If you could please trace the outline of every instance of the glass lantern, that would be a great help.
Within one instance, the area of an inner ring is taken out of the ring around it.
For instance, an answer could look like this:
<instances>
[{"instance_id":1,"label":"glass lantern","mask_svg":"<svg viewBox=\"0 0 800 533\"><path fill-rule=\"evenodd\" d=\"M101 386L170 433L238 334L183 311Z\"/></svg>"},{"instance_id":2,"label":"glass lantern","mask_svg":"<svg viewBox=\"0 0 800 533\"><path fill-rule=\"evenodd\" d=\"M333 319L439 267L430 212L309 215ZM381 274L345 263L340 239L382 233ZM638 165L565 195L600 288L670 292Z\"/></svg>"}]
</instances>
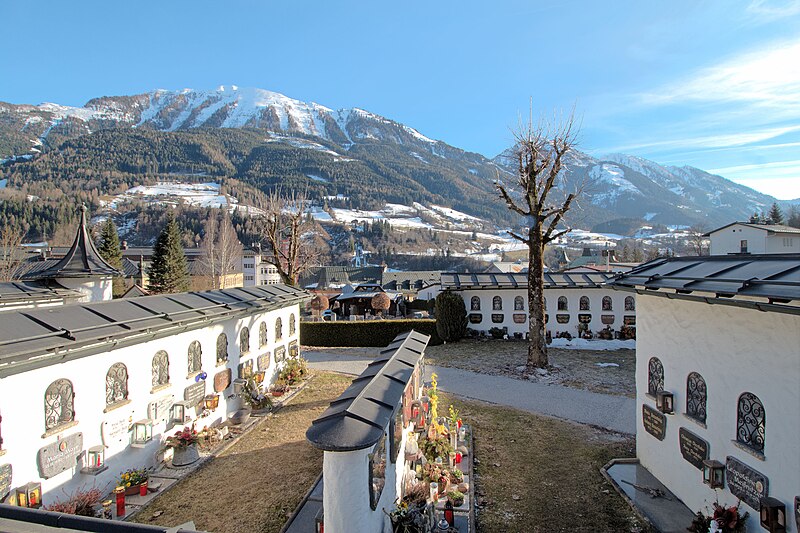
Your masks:
<instances>
[{"instance_id":1,"label":"glass lantern","mask_svg":"<svg viewBox=\"0 0 800 533\"><path fill-rule=\"evenodd\" d=\"M87 450L86 457L86 465L81 469L81 473L95 475L106 470L107 468L104 459L104 453L105 447L101 445L91 447Z\"/></svg>"},{"instance_id":2,"label":"glass lantern","mask_svg":"<svg viewBox=\"0 0 800 533\"><path fill-rule=\"evenodd\" d=\"M143 419L133 424L133 433L131 446L141 448L145 447L153 438L153 428L154 422L150 419Z\"/></svg>"},{"instance_id":3,"label":"glass lantern","mask_svg":"<svg viewBox=\"0 0 800 533\"><path fill-rule=\"evenodd\" d=\"M673 414L673 394L670 392L661 390L656 393L656 403L658 410L665 414Z\"/></svg>"},{"instance_id":4,"label":"glass lantern","mask_svg":"<svg viewBox=\"0 0 800 533\"><path fill-rule=\"evenodd\" d=\"M265 371L258 371L254 373L253 377L256 383L260 384L264 382L265 378Z\"/></svg>"},{"instance_id":5,"label":"glass lantern","mask_svg":"<svg viewBox=\"0 0 800 533\"><path fill-rule=\"evenodd\" d=\"M184 402L176 402L172 405L171 410L170 419L172 423L178 424L182 424L189 420L190 416L190 411L188 402Z\"/></svg>"},{"instance_id":6,"label":"glass lantern","mask_svg":"<svg viewBox=\"0 0 800 533\"><path fill-rule=\"evenodd\" d=\"M785 505L780 501L772 497L765 497L760 500L760 525L765 529L772 533L782 533L786 531L786 520Z\"/></svg>"},{"instance_id":7,"label":"glass lantern","mask_svg":"<svg viewBox=\"0 0 800 533\"><path fill-rule=\"evenodd\" d=\"M36 509L41 508L42 502L42 498L41 483L35 482L31 482L16 489L17 506Z\"/></svg>"},{"instance_id":8,"label":"glass lantern","mask_svg":"<svg viewBox=\"0 0 800 533\"><path fill-rule=\"evenodd\" d=\"M212 411L218 408L219 404L219 398L220 400L219 394L209 394L204 397L204 406L207 410Z\"/></svg>"},{"instance_id":9,"label":"glass lantern","mask_svg":"<svg viewBox=\"0 0 800 533\"><path fill-rule=\"evenodd\" d=\"M714 460L707 460L709 459L703 461L703 482L713 488L724 488L724 473L725 467L721 462Z\"/></svg>"}]
</instances>

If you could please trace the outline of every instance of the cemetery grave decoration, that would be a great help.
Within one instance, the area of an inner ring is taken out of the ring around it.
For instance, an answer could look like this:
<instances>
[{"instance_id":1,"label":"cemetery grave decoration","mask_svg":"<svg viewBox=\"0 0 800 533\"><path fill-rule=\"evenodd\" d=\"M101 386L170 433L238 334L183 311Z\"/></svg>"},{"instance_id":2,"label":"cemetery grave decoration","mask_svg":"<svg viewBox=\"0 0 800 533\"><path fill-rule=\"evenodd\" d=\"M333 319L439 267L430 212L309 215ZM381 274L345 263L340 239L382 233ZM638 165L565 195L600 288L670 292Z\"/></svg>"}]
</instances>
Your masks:
<instances>
[{"instance_id":1,"label":"cemetery grave decoration","mask_svg":"<svg viewBox=\"0 0 800 533\"><path fill-rule=\"evenodd\" d=\"M49 505L43 507L44 510L82 516L88 516L93 517L97 514L96 510L100 503L103 495L99 489L93 487L88 490L77 489L73 494L67 494L67 498L63 500L60 499Z\"/></svg>"},{"instance_id":2,"label":"cemetery grave decoration","mask_svg":"<svg viewBox=\"0 0 800 533\"><path fill-rule=\"evenodd\" d=\"M288 361L280 372L278 379L283 381L287 385L292 386L298 383L307 377L308 373L307 361L303 357L298 357L287 360Z\"/></svg>"},{"instance_id":3,"label":"cemetery grave decoration","mask_svg":"<svg viewBox=\"0 0 800 533\"><path fill-rule=\"evenodd\" d=\"M199 460L199 454L197 450L197 444L199 439L197 431L192 427L186 427L178 431L173 435L166 438L166 446L173 449L172 465L176 466L185 466L193 463Z\"/></svg>"},{"instance_id":4,"label":"cemetery grave decoration","mask_svg":"<svg viewBox=\"0 0 800 533\"><path fill-rule=\"evenodd\" d=\"M283 378L279 377L270 388L271 392L274 397L278 397L284 394L289 391L289 386Z\"/></svg>"},{"instance_id":5,"label":"cemetery grave decoration","mask_svg":"<svg viewBox=\"0 0 800 533\"><path fill-rule=\"evenodd\" d=\"M129 469L121 473L118 482L118 488L123 488L125 495L133 495L141 492L141 486L147 483L149 476L149 470L145 468L140 469Z\"/></svg>"},{"instance_id":6,"label":"cemetery grave decoration","mask_svg":"<svg viewBox=\"0 0 800 533\"><path fill-rule=\"evenodd\" d=\"M401 500L396 501L394 507L391 512L387 513L384 508L384 512L388 515L392 524L392 529L393 533L420 533L431 531L430 526L433 522L431 514L433 510L426 505L427 489L423 491L424 487L420 484L419 489L415 490L416 496L411 497L411 493L408 494Z\"/></svg>"},{"instance_id":7,"label":"cemetery grave decoration","mask_svg":"<svg viewBox=\"0 0 800 533\"><path fill-rule=\"evenodd\" d=\"M239 395L242 399L252 410L254 415L264 413L270 410L273 404L271 398L261 390L261 388L254 377L250 377L242 385Z\"/></svg>"},{"instance_id":8,"label":"cemetery grave decoration","mask_svg":"<svg viewBox=\"0 0 800 533\"><path fill-rule=\"evenodd\" d=\"M740 502L735 505L728 507L717 502L713 502L713 510L710 516L706 516L701 512L697 512L690 526L687 531L694 533L737 533L746 531L746 522L749 515L749 511L742 514L739 511Z\"/></svg>"},{"instance_id":9,"label":"cemetery grave decoration","mask_svg":"<svg viewBox=\"0 0 800 533\"><path fill-rule=\"evenodd\" d=\"M465 500L465 497L463 493L456 489L452 489L447 494L447 499L452 503L454 507L459 507L463 505Z\"/></svg>"}]
</instances>

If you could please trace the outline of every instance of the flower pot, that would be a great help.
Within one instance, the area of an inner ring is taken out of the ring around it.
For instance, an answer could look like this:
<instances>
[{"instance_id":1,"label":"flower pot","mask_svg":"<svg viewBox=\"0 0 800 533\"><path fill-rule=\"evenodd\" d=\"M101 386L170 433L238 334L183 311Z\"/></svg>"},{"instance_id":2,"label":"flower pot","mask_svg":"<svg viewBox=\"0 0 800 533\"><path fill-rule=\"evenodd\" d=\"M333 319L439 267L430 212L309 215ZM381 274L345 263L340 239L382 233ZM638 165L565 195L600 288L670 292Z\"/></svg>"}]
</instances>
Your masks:
<instances>
[{"instance_id":1,"label":"flower pot","mask_svg":"<svg viewBox=\"0 0 800 533\"><path fill-rule=\"evenodd\" d=\"M239 409L232 414L229 418L230 422L234 425L239 425L245 422L249 419L251 411L248 409Z\"/></svg>"},{"instance_id":2,"label":"flower pot","mask_svg":"<svg viewBox=\"0 0 800 533\"><path fill-rule=\"evenodd\" d=\"M173 466L183 466L191 464L199 460L199 454L196 445L193 444L189 446L181 446L173 448L174 451L172 461Z\"/></svg>"},{"instance_id":3,"label":"flower pot","mask_svg":"<svg viewBox=\"0 0 800 533\"><path fill-rule=\"evenodd\" d=\"M136 484L129 487L126 487L125 490L124 494L127 496L138 495L140 492L140 484Z\"/></svg>"},{"instance_id":4,"label":"flower pot","mask_svg":"<svg viewBox=\"0 0 800 533\"><path fill-rule=\"evenodd\" d=\"M279 397L283 395L284 393L284 391L272 391L272 395L275 397Z\"/></svg>"}]
</instances>

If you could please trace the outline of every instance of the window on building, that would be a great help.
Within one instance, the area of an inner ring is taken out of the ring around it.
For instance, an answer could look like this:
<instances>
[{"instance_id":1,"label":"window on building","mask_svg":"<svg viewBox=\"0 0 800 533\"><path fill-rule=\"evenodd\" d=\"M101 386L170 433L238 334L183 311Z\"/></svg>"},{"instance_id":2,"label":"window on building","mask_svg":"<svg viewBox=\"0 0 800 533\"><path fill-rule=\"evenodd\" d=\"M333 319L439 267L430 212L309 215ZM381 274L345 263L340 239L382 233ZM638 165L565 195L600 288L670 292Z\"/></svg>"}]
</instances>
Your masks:
<instances>
[{"instance_id":1,"label":"window on building","mask_svg":"<svg viewBox=\"0 0 800 533\"><path fill-rule=\"evenodd\" d=\"M259 329L259 347L261 348L267 345L268 341L267 334L267 329L266 322L261 322Z\"/></svg>"},{"instance_id":2,"label":"window on building","mask_svg":"<svg viewBox=\"0 0 800 533\"><path fill-rule=\"evenodd\" d=\"M74 392L72 382L66 379L58 379L48 386L45 393L45 426L46 430L50 430L67 423L71 422L75 419L74 404Z\"/></svg>"},{"instance_id":3,"label":"window on building","mask_svg":"<svg viewBox=\"0 0 800 533\"><path fill-rule=\"evenodd\" d=\"M635 311L635 300L633 296L629 296L625 297L624 302L625 311Z\"/></svg>"},{"instance_id":4,"label":"window on building","mask_svg":"<svg viewBox=\"0 0 800 533\"><path fill-rule=\"evenodd\" d=\"M498 310L502 310L502 299L500 296L497 296L493 297L492 302L493 310L497 311Z\"/></svg>"},{"instance_id":5,"label":"window on building","mask_svg":"<svg viewBox=\"0 0 800 533\"><path fill-rule=\"evenodd\" d=\"M480 311L481 309L481 304L480 297L476 296L472 296L470 301L470 305L471 311Z\"/></svg>"},{"instance_id":6,"label":"window on building","mask_svg":"<svg viewBox=\"0 0 800 533\"><path fill-rule=\"evenodd\" d=\"M163 350L159 350L155 354L152 361L152 387L155 388L169 383L169 360L167 352Z\"/></svg>"},{"instance_id":7,"label":"window on building","mask_svg":"<svg viewBox=\"0 0 800 533\"><path fill-rule=\"evenodd\" d=\"M740 243L740 253L748 253L748 241L746 240L741 240Z\"/></svg>"},{"instance_id":8,"label":"window on building","mask_svg":"<svg viewBox=\"0 0 800 533\"><path fill-rule=\"evenodd\" d=\"M783 243L783 246L786 247L792 247L793 245L793 238L784 238L782 239Z\"/></svg>"},{"instance_id":9,"label":"window on building","mask_svg":"<svg viewBox=\"0 0 800 533\"><path fill-rule=\"evenodd\" d=\"M110 367L106 377L106 405L111 406L119 402L127 400L128 396L128 374L127 367L122 363L115 363Z\"/></svg>"},{"instance_id":10,"label":"window on building","mask_svg":"<svg viewBox=\"0 0 800 533\"><path fill-rule=\"evenodd\" d=\"M289 324L289 336L291 336L295 335L296 331L296 317L294 313L292 313L291 315L290 313Z\"/></svg>"},{"instance_id":11,"label":"window on building","mask_svg":"<svg viewBox=\"0 0 800 533\"><path fill-rule=\"evenodd\" d=\"M692 371L688 376L687 381L686 415L702 423L706 423L706 412L707 394L706 383L700 374Z\"/></svg>"},{"instance_id":12,"label":"window on building","mask_svg":"<svg viewBox=\"0 0 800 533\"><path fill-rule=\"evenodd\" d=\"M648 368L648 394L655 396L658 391L664 390L664 371L662 363L658 358L653 357L649 359Z\"/></svg>"},{"instance_id":13,"label":"window on building","mask_svg":"<svg viewBox=\"0 0 800 533\"><path fill-rule=\"evenodd\" d=\"M188 373L191 374L203 371L202 370L202 348L199 341L192 341L189 346L188 351Z\"/></svg>"},{"instance_id":14,"label":"window on building","mask_svg":"<svg viewBox=\"0 0 800 533\"><path fill-rule=\"evenodd\" d=\"M605 311L612 311L613 309L613 305L612 300L610 296L604 296L602 299L602 310Z\"/></svg>"},{"instance_id":15,"label":"window on building","mask_svg":"<svg viewBox=\"0 0 800 533\"><path fill-rule=\"evenodd\" d=\"M216 349L216 356L217 364L228 360L228 344L227 337L225 333L221 333L217 338Z\"/></svg>"},{"instance_id":16,"label":"window on building","mask_svg":"<svg viewBox=\"0 0 800 533\"><path fill-rule=\"evenodd\" d=\"M282 324L282 320L280 317L276 319L275 326L275 335L276 341L282 339L283 335Z\"/></svg>"},{"instance_id":17,"label":"window on building","mask_svg":"<svg viewBox=\"0 0 800 533\"><path fill-rule=\"evenodd\" d=\"M589 311L590 309L590 301L588 297L586 296L581 296L579 302L579 309L582 311Z\"/></svg>"},{"instance_id":18,"label":"window on building","mask_svg":"<svg viewBox=\"0 0 800 533\"><path fill-rule=\"evenodd\" d=\"M753 450L760 453L764 453L765 435L765 413L763 405L759 398L755 395L749 392L745 392L739 397L737 413L737 431L736 440L740 443Z\"/></svg>"},{"instance_id":19,"label":"window on building","mask_svg":"<svg viewBox=\"0 0 800 533\"><path fill-rule=\"evenodd\" d=\"M557 309L560 311L568 311L568 301L566 297L561 295L558 299L557 304Z\"/></svg>"},{"instance_id":20,"label":"window on building","mask_svg":"<svg viewBox=\"0 0 800 533\"><path fill-rule=\"evenodd\" d=\"M240 332L240 354L247 354L250 350L250 339L249 328L243 327Z\"/></svg>"},{"instance_id":21,"label":"window on building","mask_svg":"<svg viewBox=\"0 0 800 533\"><path fill-rule=\"evenodd\" d=\"M516 296L514 299L514 310L519 311L524 310L524 298L521 296Z\"/></svg>"}]
</instances>

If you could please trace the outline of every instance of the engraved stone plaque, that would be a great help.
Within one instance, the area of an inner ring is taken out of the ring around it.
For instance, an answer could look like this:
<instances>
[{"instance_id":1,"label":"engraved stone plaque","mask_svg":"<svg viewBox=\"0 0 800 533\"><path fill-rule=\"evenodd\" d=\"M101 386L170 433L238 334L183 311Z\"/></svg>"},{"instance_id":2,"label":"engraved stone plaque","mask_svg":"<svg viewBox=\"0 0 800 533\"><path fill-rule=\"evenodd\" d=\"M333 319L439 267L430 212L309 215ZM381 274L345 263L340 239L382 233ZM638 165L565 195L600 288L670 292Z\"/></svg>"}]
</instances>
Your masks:
<instances>
[{"instance_id":1,"label":"engraved stone plaque","mask_svg":"<svg viewBox=\"0 0 800 533\"><path fill-rule=\"evenodd\" d=\"M664 440L666 431L666 416L662 413L643 403L642 409L643 425L645 430L659 440Z\"/></svg>"},{"instance_id":2,"label":"engraved stone plaque","mask_svg":"<svg viewBox=\"0 0 800 533\"><path fill-rule=\"evenodd\" d=\"M156 424L166 421L170 416L170 411L174 403L174 395L170 394L162 397L148 404L148 417Z\"/></svg>"},{"instance_id":3,"label":"engraved stone plaque","mask_svg":"<svg viewBox=\"0 0 800 533\"><path fill-rule=\"evenodd\" d=\"M763 474L751 468L732 456L728 456L726 460L726 476L728 488L731 493L758 512L760 508L759 500L764 497L768 496L768 478Z\"/></svg>"},{"instance_id":4,"label":"engraved stone plaque","mask_svg":"<svg viewBox=\"0 0 800 533\"><path fill-rule=\"evenodd\" d=\"M709 458L709 447L708 442L686 429L682 427L679 430L679 445L681 454L685 460L700 470L703 470L703 461Z\"/></svg>"},{"instance_id":5,"label":"engraved stone plaque","mask_svg":"<svg viewBox=\"0 0 800 533\"><path fill-rule=\"evenodd\" d=\"M252 377L253 373L253 360L251 359L246 361L239 364L238 367L238 376L236 376L240 379L246 379Z\"/></svg>"},{"instance_id":6,"label":"engraved stone plaque","mask_svg":"<svg viewBox=\"0 0 800 533\"><path fill-rule=\"evenodd\" d=\"M269 368L270 360L271 355L270 352L266 352L257 358L257 369L260 371L265 371Z\"/></svg>"},{"instance_id":7,"label":"engraved stone plaque","mask_svg":"<svg viewBox=\"0 0 800 533\"><path fill-rule=\"evenodd\" d=\"M83 435L79 432L64 437L40 449L37 455L38 466L41 477L45 479L51 478L66 470L70 469L76 465L77 457L83 452Z\"/></svg>"},{"instance_id":8,"label":"engraved stone plaque","mask_svg":"<svg viewBox=\"0 0 800 533\"><path fill-rule=\"evenodd\" d=\"M275 349L274 354L274 358L276 363L280 363L280 362L285 360L286 358L286 347L284 346L280 346Z\"/></svg>"},{"instance_id":9,"label":"engraved stone plaque","mask_svg":"<svg viewBox=\"0 0 800 533\"><path fill-rule=\"evenodd\" d=\"M231 381L232 377L232 372L230 368L226 368L228 369L218 373L214 377L214 391L218 393L223 391L230 386Z\"/></svg>"},{"instance_id":10,"label":"engraved stone plaque","mask_svg":"<svg viewBox=\"0 0 800 533\"><path fill-rule=\"evenodd\" d=\"M130 443L130 431L133 418L131 414L118 419L103 421L101 427L101 432L104 446L111 451L117 451L123 449Z\"/></svg>"},{"instance_id":11,"label":"engraved stone plaque","mask_svg":"<svg viewBox=\"0 0 800 533\"><path fill-rule=\"evenodd\" d=\"M205 395L205 380L200 382L196 383L189 386L184 389L184 400L192 406L196 406L202 401Z\"/></svg>"},{"instance_id":12,"label":"engraved stone plaque","mask_svg":"<svg viewBox=\"0 0 800 533\"><path fill-rule=\"evenodd\" d=\"M8 464L3 464L5 465L0 465L0 502L7 496L10 490L11 485L12 481L12 465Z\"/></svg>"}]
</instances>

